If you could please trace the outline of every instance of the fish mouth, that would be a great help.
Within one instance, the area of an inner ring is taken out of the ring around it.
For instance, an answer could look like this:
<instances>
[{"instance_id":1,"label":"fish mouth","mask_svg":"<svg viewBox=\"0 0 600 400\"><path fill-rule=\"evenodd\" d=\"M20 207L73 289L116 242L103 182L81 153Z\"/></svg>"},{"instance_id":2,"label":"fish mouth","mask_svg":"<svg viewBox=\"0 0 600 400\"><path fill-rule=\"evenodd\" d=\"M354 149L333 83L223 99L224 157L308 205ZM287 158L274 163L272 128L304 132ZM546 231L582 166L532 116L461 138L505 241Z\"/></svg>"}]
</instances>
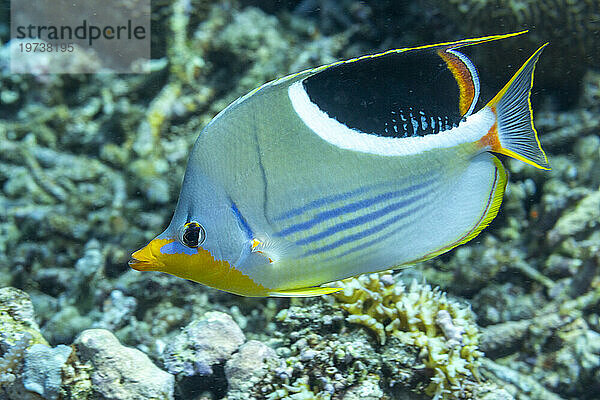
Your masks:
<instances>
[{"instance_id":1,"label":"fish mouth","mask_svg":"<svg viewBox=\"0 0 600 400\"><path fill-rule=\"evenodd\" d=\"M154 239L145 246L131 254L128 264L131 268L140 271L153 271L162 270L165 266L162 260L161 261L160 246L161 242Z\"/></svg>"},{"instance_id":2,"label":"fish mouth","mask_svg":"<svg viewBox=\"0 0 600 400\"><path fill-rule=\"evenodd\" d=\"M134 269L138 271L145 271L153 269L156 265L150 261L146 260L139 260L133 257L130 257L130 261L129 259L128 264L132 269Z\"/></svg>"}]
</instances>

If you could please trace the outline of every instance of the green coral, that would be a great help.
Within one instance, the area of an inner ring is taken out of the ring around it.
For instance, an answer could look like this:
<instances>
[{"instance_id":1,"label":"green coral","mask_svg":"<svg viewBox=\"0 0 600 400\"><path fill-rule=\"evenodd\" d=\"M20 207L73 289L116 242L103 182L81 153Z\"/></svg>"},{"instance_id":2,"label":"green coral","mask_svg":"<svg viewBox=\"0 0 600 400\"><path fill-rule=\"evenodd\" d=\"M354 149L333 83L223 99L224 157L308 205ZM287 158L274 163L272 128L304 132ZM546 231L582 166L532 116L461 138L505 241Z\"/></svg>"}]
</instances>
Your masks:
<instances>
[{"instance_id":1,"label":"green coral","mask_svg":"<svg viewBox=\"0 0 600 400\"><path fill-rule=\"evenodd\" d=\"M10 287L0 288L0 398L17 398L26 400L39 398L28 392L20 379L22 374L24 360L27 349L36 344L48 344L40 332L34 314L33 306L26 292Z\"/></svg>"},{"instance_id":2,"label":"green coral","mask_svg":"<svg viewBox=\"0 0 600 400\"><path fill-rule=\"evenodd\" d=\"M408 287L400 283L395 283L391 275L379 274L371 274L340 282L343 290L334 295L339 306L348 312L347 322L361 324L375 332L381 344L385 344L388 337L394 337L407 344L419 348L419 357L423 366L431 370L434 375L425 391L436 398L458 398L464 389L465 383L477 378L477 369L482 352L478 350L479 333L470 309L447 298L446 294L435 288L413 281Z\"/></svg>"},{"instance_id":3,"label":"green coral","mask_svg":"<svg viewBox=\"0 0 600 400\"><path fill-rule=\"evenodd\" d=\"M26 293L18 289L10 287L0 288L0 342L4 348L0 350L6 351L13 345L20 340L23 335L29 334L28 347L34 344L41 344L48 345L47 341L43 337L35 320L33 306L29 297Z\"/></svg>"}]
</instances>

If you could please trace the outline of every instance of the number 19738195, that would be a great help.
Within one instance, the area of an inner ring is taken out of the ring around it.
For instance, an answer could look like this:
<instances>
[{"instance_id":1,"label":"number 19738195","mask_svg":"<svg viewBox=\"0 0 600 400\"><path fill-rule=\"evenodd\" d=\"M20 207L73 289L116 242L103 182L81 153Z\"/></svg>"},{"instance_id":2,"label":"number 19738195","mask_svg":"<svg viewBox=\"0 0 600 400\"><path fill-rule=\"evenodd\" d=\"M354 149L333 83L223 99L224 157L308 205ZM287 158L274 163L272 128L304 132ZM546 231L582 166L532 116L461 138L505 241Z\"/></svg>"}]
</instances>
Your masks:
<instances>
[{"instance_id":1,"label":"number 19738195","mask_svg":"<svg viewBox=\"0 0 600 400\"><path fill-rule=\"evenodd\" d=\"M72 43L55 43L55 44L43 42L29 42L27 43L19 43L19 48L20 52L24 52L28 53L35 52L69 52L69 53L74 51L74 47Z\"/></svg>"}]
</instances>

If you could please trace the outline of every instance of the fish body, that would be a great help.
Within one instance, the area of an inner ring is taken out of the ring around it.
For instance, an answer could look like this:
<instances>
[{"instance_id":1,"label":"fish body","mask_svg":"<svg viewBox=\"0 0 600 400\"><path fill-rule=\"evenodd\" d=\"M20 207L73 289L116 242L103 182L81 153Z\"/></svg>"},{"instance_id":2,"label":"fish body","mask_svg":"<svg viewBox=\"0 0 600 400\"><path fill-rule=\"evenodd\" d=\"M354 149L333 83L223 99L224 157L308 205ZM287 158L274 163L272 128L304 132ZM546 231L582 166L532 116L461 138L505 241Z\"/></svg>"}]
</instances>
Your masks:
<instances>
[{"instance_id":1,"label":"fish body","mask_svg":"<svg viewBox=\"0 0 600 400\"><path fill-rule=\"evenodd\" d=\"M380 271L434 257L475 237L497 215L508 178L501 161L492 152L505 154L546 170L548 163L533 126L529 99L534 67L543 47L539 48L490 103L474 113L479 94L479 80L474 65L457 48L516 35L508 34L392 51L315 68L265 84L232 103L207 125L192 148L176 211L167 230L134 254L130 264L134 269L162 271L227 291L248 296L299 296L325 294L337 289L317 285L365 273Z\"/></svg>"}]
</instances>

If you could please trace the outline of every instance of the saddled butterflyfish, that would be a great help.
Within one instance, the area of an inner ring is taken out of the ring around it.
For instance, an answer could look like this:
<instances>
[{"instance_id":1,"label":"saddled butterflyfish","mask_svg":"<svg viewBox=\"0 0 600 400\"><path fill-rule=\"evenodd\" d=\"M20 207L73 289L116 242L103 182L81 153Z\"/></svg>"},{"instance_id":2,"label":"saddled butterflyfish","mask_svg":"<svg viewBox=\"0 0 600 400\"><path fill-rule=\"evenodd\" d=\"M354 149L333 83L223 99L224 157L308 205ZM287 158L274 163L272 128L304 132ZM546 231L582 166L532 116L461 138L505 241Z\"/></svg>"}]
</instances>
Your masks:
<instances>
[{"instance_id":1,"label":"saddled butterflyfish","mask_svg":"<svg viewBox=\"0 0 600 400\"><path fill-rule=\"evenodd\" d=\"M201 132L191 152L176 209L167 229L131 256L130 266L137 270L160 271L244 296L305 296L327 294L339 289L318 285L366 273L382 271L432 258L476 237L497 215L507 183L507 172L495 153L514 158L541 169L550 168L534 127L530 98L534 68L544 45L535 52L491 101L475 112L481 87L474 64L458 49L525 33L520 32L389 51L334 63L290 75L260 86L222 110Z\"/></svg>"}]
</instances>

